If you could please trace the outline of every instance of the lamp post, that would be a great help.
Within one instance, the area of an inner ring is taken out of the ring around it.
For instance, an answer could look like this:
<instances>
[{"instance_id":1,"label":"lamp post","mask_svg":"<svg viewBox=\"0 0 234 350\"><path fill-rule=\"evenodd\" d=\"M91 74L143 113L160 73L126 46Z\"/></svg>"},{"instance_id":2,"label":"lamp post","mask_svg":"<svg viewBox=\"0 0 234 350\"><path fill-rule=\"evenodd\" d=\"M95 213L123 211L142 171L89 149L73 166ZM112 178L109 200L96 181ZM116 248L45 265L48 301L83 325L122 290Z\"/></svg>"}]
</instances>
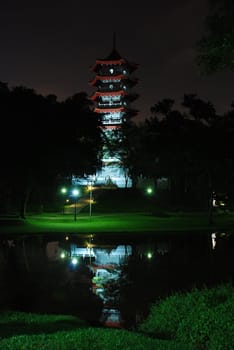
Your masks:
<instances>
[{"instance_id":1,"label":"lamp post","mask_svg":"<svg viewBox=\"0 0 234 350\"><path fill-rule=\"evenodd\" d=\"M89 253L89 263L91 267L92 258L91 260L92 243L93 237L92 233L89 237L89 240L87 246Z\"/></svg>"},{"instance_id":2,"label":"lamp post","mask_svg":"<svg viewBox=\"0 0 234 350\"><path fill-rule=\"evenodd\" d=\"M92 202L93 198L92 193L93 187L93 183L94 182L90 181L89 190L90 190L89 203L89 215L90 219L92 215Z\"/></svg>"},{"instance_id":3,"label":"lamp post","mask_svg":"<svg viewBox=\"0 0 234 350\"><path fill-rule=\"evenodd\" d=\"M61 190L61 192L64 196L67 192L67 190L64 186ZM62 212L63 216L65 211L64 204L63 202L63 204Z\"/></svg>"},{"instance_id":4,"label":"lamp post","mask_svg":"<svg viewBox=\"0 0 234 350\"><path fill-rule=\"evenodd\" d=\"M78 220L77 219L77 198L79 194L79 191L76 189L75 188L72 192L73 195L75 199L74 214L74 221Z\"/></svg>"}]
</instances>

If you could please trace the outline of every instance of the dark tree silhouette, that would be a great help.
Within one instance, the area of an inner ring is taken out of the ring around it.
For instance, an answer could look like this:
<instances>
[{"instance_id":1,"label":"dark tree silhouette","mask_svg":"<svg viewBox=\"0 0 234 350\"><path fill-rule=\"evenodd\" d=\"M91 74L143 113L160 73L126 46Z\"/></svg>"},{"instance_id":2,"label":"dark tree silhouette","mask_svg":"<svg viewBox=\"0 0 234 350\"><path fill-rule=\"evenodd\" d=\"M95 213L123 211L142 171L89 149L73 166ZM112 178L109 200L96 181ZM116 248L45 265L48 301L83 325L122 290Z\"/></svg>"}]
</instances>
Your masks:
<instances>
[{"instance_id":1,"label":"dark tree silhouette","mask_svg":"<svg viewBox=\"0 0 234 350\"><path fill-rule=\"evenodd\" d=\"M197 44L197 62L201 72L205 74L212 74L219 71L227 70L234 71L234 4L233 0L210 0L210 12L205 21L205 31L202 37Z\"/></svg>"},{"instance_id":2,"label":"dark tree silhouette","mask_svg":"<svg viewBox=\"0 0 234 350\"><path fill-rule=\"evenodd\" d=\"M1 175L1 211L9 211L10 205L10 199L15 202L11 204L12 209L19 208L20 216L25 217L27 202L31 193L36 190L41 194L39 190L46 186L53 188L59 176L67 177L73 175L79 175L92 172L99 166L99 151L102 146L99 126L100 122L98 117L93 111L86 93L80 93L75 95L63 102L57 102L56 95L41 96L31 89L19 85L9 90L7 84L1 83L0 88L0 98L4 114L4 123L1 129L1 149L4 150L1 159L2 170Z\"/></svg>"}]
</instances>

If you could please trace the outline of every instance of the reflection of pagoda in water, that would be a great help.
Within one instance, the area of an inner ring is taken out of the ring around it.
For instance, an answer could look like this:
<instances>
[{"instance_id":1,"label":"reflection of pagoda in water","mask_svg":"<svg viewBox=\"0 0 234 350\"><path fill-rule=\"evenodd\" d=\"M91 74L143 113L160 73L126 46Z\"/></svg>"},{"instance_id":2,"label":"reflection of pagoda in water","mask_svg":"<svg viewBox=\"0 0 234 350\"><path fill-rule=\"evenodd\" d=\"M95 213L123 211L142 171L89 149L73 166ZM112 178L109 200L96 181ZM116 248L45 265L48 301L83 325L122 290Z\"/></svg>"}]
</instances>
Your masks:
<instances>
[{"instance_id":1,"label":"reflection of pagoda in water","mask_svg":"<svg viewBox=\"0 0 234 350\"><path fill-rule=\"evenodd\" d=\"M128 118L134 117L138 111L131 109L131 102L137 98L136 94L131 93L131 88L137 83L137 79L129 77L137 69L138 65L130 62L120 56L115 47L115 39L114 37L113 49L109 56L103 59L97 59L91 70L97 75L90 83L97 90L91 97L95 104L95 112L101 115L102 126L105 139L111 141L114 137L115 130L121 128L122 123ZM106 142L103 150L102 169L96 175L96 184L105 184L112 183L120 187L131 187L132 183L130 178L126 175L127 171L123 168L121 160L117 154L114 155L110 153L107 146L108 142Z\"/></svg>"}]
</instances>

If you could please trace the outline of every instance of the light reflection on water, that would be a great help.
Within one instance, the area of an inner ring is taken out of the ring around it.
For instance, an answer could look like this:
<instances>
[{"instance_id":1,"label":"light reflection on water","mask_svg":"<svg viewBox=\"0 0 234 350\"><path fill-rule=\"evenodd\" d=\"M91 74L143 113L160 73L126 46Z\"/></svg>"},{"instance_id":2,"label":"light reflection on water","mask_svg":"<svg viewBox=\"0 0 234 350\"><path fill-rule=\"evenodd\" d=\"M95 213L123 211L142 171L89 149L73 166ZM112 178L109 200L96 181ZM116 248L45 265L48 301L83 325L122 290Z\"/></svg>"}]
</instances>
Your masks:
<instances>
[{"instance_id":1,"label":"light reflection on water","mask_svg":"<svg viewBox=\"0 0 234 350\"><path fill-rule=\"evenodd\" d=\"M126 323L127 327L143 317L154 297L160 297L178 289L189 289L193 285L210 284L233 278L233 259L234 255L233 234L215 232L211 234L189 234L158 236L148 235L117 238L113 236L106 239L97 235L89 235L83 239L68 234L64 236L48 235L41 237L14 239L8 237L1 240L0 251L2 296L2 304L7 303L11 306L28 311L76 312L88 321L95 322L101 320L105 326L119 327ZM71 263L74 258L78 261L75 265ZM140 293L141 297L136 297Z\"/></svg>"}]
</instances>

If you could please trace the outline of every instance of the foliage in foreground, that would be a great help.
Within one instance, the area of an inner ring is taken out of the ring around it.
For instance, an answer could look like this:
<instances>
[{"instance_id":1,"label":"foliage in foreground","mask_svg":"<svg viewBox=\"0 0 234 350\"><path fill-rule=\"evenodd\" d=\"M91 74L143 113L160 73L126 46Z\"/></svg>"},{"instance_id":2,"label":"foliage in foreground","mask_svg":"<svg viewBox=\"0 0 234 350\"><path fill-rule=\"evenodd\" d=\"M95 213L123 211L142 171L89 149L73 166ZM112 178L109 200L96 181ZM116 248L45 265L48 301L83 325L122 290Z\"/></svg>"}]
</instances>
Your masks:
<instances>
[{"instance_id":1,"label":"foliage in foreground","mask_svg":"<svg viewBox=\"0 0 234 350\"><path fill-rule=\"evenodd\" d=\"M93 350L91 349L100 350L123 350L121 349L130 350L132 349L137 350L151 350L155 349L160 350L188 350L192 348L179 343L163 340L153 339L141 334L133 333L123 330L116 330L96 328L84 328L66 332L59 332L51 334L42 334L29 336L27 335L14 336L10 338L0 341L0 350L13 350L17 349L32 350L38 349L43 350L52 350L50 349L59 350Z\"/></svg>"},{"instance_id":2,"label":"foliage in foreground","mask_svg":"<svg viewBox=\"0 0 234 350\"><path fill-rule=\"evenodd\" d=\"M195 288L189 293L177 293L157 303L153 304L148 318L139 325L138 329L144 332L155 336L158 338L169 339L191 344L197 349L222 350L232 350L234 343L234 287L230 285L221 285L216 287L208 289L206 287L200 290Z\"/></svg>"},{"instance_id":3,"label":"foliage in foreground","mask_svg":"<svg viewBox=\"0 0 234 350\"><path fill-rule=\"evenodd\" d=\"M88 327L84 322L73 316L41 315L36 315L28 313L2 313L0 319L0 350L13 350L17 349L32 350L36 349L45 350L76 350L101 350L118 349L151 350L155 349L160 350L201 350L232 350L234 342L234 286L227 284L211 288L194 289L190 292L184 293L177 293L152 305L149 317L138 326L140 333L123 330L107 329L95 327Z\"/></svg>"},{"instance_id":4,"label":"foliage in foreground","mask_svg":"<svg viewBox=\"0 0 234 350\"><path fill-rule=\"evenodd\" d=\"M15 312L9 311L7 312L2 312L0 315L0 339L14 336L21 335L43 333L54 333L54 332L70 330L80 328L87 326L86 322L77 317L68 315L60 315L38 314L22 312Z\"/></svg>"}]
</instances>

